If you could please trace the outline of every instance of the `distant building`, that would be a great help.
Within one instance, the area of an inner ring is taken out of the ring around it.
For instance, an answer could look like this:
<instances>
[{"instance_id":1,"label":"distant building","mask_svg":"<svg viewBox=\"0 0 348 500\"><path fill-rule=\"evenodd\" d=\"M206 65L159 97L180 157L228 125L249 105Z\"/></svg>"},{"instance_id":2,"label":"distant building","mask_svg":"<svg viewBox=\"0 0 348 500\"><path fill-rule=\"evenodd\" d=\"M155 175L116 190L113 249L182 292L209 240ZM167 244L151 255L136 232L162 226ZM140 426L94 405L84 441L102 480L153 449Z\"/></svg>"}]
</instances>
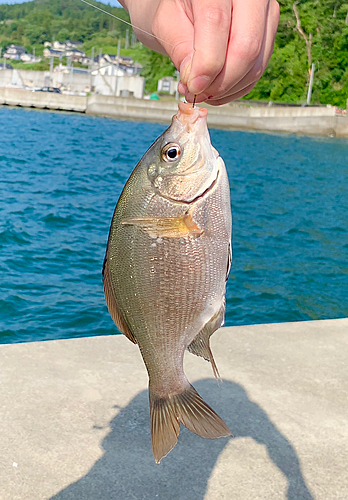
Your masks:
<instances>
[{"instance_id":1,"label":"distant building","mask_svg":"<svg viewBox=\"0 0 348 500\"><path fill-rule=\"evenodd\" d=\"M59 50L55 50L51 48L45 48L43 52L43 56L46 58L54 57L58 57L58 58L63 56L64 52Z\"/></svg>"},{"instance_id":2,"label":"distant building","mask_svg":"<svg viewBox=\"0 0 348 500\"><path fill-rule=\"evenodd\" d=\"M94 69L96 69L95 66L97 63L99 65L99 69L95 71L100 71L100 74L107 74L112 75L116 74L116 70L112 67L119 68L124 74L131 75L139 75L144 67L136 61L134 62L132 58L124 56L119 56L107 54L101 54L94 58Z\"/></svg>"},{"instance_id":3,"label":"distant building","mask_svg":"<svg viewBox=\"0 0 348 500\"><path fill-rule=\"evenodd\" d=\"M73 61L76 62L80 62L84 64L86 64L86 54L82 51L79 50L75 48L71 48L64 50L57 49L51 48L46 47L43 52L44 57L48 58L53 57L57 58L68 57ZM87 59L87 63L88 65L88 61Z\"/></svg>"},{"instance_id":4,"label":"distant building","mask_svg":"<svg viewBox=\"0 0 348 500\"><path fill-rule=\"evenodd\" d=\"M32 54L25 53L21 55L20 59L25 63L36 63L41 62L42 58L37 56L35 56Z\"/></svg>"},{"instance_id":5,"label":"distant building","mask_svg":"<svg viewBox=\"0 0 348 500\"><path fill-rule=\"evenodd\" d=\"M19 60L21 59L21 55L25 53L25 49L24 47L12 44L5 50L4 57L8 59L15 60Z\"/></svg>"},{"instance_id":6,"label":"distant building","mask_svg":"<svg viewBox=\"0 0 348 500\"><path fill-rule=\"evenodd\" d=\"M174 77L168 76L169 77L164 77L159 80L158 79L158 83L157 92L167 92L171 95L174 95L177 90L178 83L176 79Z\"/></svg>"},{"instance_id":7,"label":"distant building","mask_svg":"<svg viewBox=\"0 0 348 500\"><path fill-rule=\"evenodd\" d=\"M69 49L77 49L77 47L82 45L82 42L77 42L68 40L63 42L58 41L54 41L52 45L51 44L52 49L64 52L65 51Z\"/></svg>"},{"instance_id":8,"label":"distant building","mask_svg":"<svg viewBox=\"0 0 348 500\"><path fill-rule=\"evenodd\" d=\"M64 52L64 56L69 57L74 61L78 62L82 62L83 59L86 58L86 54L82 51L79 50L75 48L69 48Z\"/></svg>"}]
</instances>

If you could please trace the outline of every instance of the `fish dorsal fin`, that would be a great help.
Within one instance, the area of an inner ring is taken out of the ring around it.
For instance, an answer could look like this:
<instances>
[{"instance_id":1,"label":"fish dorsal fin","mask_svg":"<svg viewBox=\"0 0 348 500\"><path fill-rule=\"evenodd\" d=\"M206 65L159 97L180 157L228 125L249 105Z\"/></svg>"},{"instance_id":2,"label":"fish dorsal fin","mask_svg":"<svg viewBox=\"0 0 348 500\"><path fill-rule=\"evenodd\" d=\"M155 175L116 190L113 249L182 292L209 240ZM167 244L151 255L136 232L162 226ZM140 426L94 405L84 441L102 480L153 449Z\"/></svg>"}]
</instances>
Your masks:
<instances>
[{"instance_id":1,"label":"fish dorsal fin","mask_svg":"<svg viewBox=\"0 0 348 500\"><path fill-rule=\"evenodd\" d=\"M210 338L213 333L219 328L223 325L224 321L225 307L225 299L223 299L223 303L221 307L217 313L207 322L203 328L197 335L187 348L189 352L190 352L198 356L202 357L206 360L211 362L214 375L216 379L220 379L220 377L217 366L214 359L210 346Z\"/></svg>"},{"instance_id":2,"label":"fish dorsal fin","mask_svg":"<svg viewBox=\"0 0 348 500\"><path fill-rule=\"evenodd\" d=\"M135 344L137 343L135 338L126 323L121 312L120 311L115 297L112 288L109 270L108 266L107 257L104 262L103 271L103 276L104 292L108 309L111 316L115 324L120 331L122 333L132 342Z\"/></svg>"}]
</instances>

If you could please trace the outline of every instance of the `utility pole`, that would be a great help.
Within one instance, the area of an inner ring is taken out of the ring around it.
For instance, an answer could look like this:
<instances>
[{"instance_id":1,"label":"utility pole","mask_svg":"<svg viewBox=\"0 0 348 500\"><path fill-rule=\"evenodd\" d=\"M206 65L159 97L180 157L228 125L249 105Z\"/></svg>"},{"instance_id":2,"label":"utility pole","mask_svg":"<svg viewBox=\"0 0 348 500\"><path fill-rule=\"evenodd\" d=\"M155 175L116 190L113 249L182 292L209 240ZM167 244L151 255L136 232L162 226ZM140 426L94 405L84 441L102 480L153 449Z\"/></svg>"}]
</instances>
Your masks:
<instances>
[{"instance_id":1,"label":"utility pole","mask_svg":"<svg viewBox=\"0 0 348 500\"><path fill-rule=\"evenodd\" d=\"M128 49L129 43L129 29L126 30L125 45L125 49Z\"/></svg>"},{"instance_id":2,"label":"utility pole","mask_svg":"<svg viewBox=\"0 0 348 500\"><path fill-rule=\"evenodd\" d=\"M115 83L115 96L117 96L118 86L118 80L119 66L120 56L121 40L118 40L117 58L116 74Z\"/></svg>"},{"instance_id":3,"label":"utility pole","mask_svg":"<svg viewBox=\"0 0 348 500\"><path fill-rule=\"evenodd\" d=\"M132 31L131 40L131 48L133 48L135 46L136 42L136 36L134 32L135 31Z\"/></svg>"},{"instance_id":4,"label":"utility pole","mask_svg":"<svg viewBox=\"0 0 348 500\"><path fill-rule=\"evenodd\" d=\"M92 90L92 73L94 61L94 47L92 47L91 59L90 68L90 93Z\"/></svg>"},{"instance_id":5,"label":"utility pole","mask_svg":"<svg viewBox=\"0 0 348 500\"><path fill-rule=\"evenodd\" d=\"M314 76L315 68L315 64L313 63L310 71L310 79L308 91L307 98L307 105L310 105L312 91Z\"/></svg>"},{"instance_id":6,"label":"utility pole","mask_svg":"<svg viewBox=\"0 0 348 500\"><path fill-rule=\"evenodd\" d=\"M50 61L50 85L52 85L53 73L53 56L51 56Z\"/></svg>"}]
</instances>

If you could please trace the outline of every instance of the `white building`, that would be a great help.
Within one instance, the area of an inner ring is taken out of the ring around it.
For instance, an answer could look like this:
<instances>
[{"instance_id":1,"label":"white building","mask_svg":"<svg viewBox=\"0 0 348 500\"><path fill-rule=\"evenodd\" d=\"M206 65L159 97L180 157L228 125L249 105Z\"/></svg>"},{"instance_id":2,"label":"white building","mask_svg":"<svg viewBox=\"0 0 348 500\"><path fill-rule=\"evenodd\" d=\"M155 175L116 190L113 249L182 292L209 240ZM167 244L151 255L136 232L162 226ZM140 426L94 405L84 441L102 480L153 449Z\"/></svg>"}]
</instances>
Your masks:
<instances>
[{"instance_id":1,"label":"white building","mask_svg":"<svg viewBox=\"0 0 348 500\"><path fill-rule=\"evenodd\" d=\"M169 76L168 77L164 77L162 78L158 81L158 85L157 92L167 92L171 95L175 94L177 90L178 84L177 80L173 77Z\"/></svg>"},{"instance_id":2,"label":"white building","mask_svg":"<svg viewBox=\"0 0 348 500\"><path fill-rule=\"evenodd\" d=\"M14 60L19 60L21 59L21 55L25 53L25 48L21 46L16 46L18 45L11 44L6 50L4 54L4 58Z\"/></svg>"}]
</instances>

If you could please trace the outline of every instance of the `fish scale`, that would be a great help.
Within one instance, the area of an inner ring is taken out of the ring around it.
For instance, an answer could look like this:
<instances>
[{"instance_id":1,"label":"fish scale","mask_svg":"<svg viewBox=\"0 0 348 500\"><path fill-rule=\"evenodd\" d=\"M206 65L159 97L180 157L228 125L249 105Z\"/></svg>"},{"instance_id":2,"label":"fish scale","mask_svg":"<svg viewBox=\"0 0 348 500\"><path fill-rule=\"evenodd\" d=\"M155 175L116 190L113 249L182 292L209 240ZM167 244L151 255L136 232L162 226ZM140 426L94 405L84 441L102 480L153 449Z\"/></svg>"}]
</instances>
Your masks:
<instances>
[{"instance_id":1,"label":"fish scale","mask_svg":"<svg viewBox=\"0 0 348 500\"><path fill-rule=\"evenodd\" d=\"M188 381L183 370L184 349L211 361L216 377L218 373L209 344L210 335L223 324L225 307L225 285L230 259L231 241L231 217L228 179L223 161L211 145L206 122L207 111L180 102L178 114L173 117L172 125L155 141L135 168L125 186L116 207L111 225L103 272L105 294L109 311L120 331L139 346L149 377L149 390L152 448L157 464L176 444L182 423L190 430L206 439L232 435L224 422L202 399Z\"/></svg>"}]
</instances>

